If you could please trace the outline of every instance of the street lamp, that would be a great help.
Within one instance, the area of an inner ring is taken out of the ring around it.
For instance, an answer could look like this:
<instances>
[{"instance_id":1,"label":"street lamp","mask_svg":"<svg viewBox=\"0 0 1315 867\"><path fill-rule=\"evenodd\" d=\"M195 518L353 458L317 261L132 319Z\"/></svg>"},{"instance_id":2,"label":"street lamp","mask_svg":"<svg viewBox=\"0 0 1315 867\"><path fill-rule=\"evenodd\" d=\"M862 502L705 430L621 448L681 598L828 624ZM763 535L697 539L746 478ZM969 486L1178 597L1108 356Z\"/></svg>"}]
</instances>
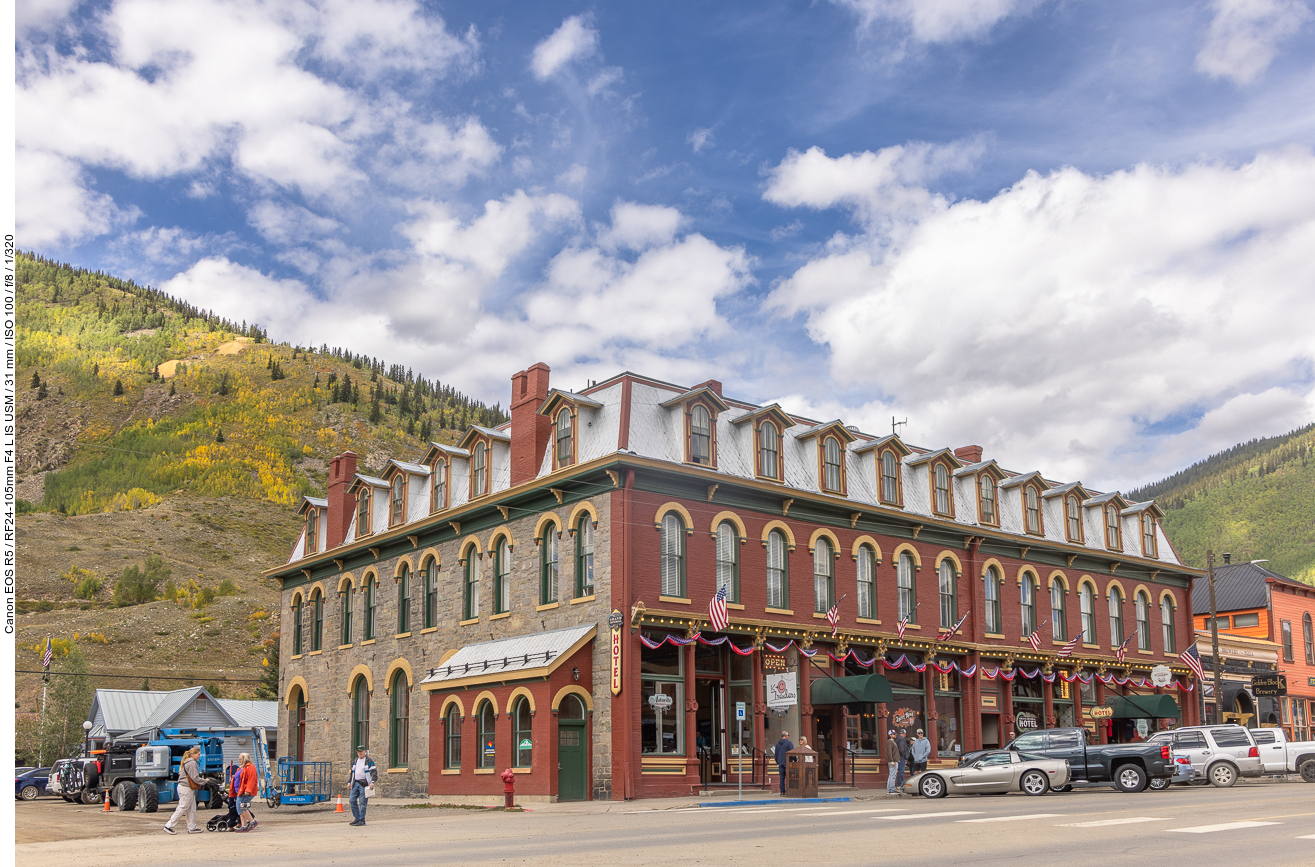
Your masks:
<instances>
[{"instance_id":1,"label":"street lamp","mask_svg":"<svg viewBox=\"0 0 1315 867\"><path fill-rule=\"evenodd\" d=\"M89 741L90 731L94 725L88 720L82 724L84 731L84 754L89 754Z\"/></svg>"}]
</instances>

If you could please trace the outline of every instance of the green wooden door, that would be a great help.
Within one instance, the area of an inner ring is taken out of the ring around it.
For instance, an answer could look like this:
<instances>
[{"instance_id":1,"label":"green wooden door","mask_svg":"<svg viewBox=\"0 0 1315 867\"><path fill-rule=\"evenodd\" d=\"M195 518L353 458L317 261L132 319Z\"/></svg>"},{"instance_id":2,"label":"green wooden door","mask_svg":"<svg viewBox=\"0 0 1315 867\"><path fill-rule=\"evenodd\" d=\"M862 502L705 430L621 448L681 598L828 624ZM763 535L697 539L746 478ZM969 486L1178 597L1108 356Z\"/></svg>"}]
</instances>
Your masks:
<instances>
[{"instance_id":1,"label":"green wooden door","mask_svg":"<svg viewBox=\"0 0 1315 867\"><path fill-rule=\"evenodd\" d=\"M587 792L587 750L585 708L577 696L569 694L561 704L558 719L558 801L586 800Z\"/></svg>"}]
</instances>

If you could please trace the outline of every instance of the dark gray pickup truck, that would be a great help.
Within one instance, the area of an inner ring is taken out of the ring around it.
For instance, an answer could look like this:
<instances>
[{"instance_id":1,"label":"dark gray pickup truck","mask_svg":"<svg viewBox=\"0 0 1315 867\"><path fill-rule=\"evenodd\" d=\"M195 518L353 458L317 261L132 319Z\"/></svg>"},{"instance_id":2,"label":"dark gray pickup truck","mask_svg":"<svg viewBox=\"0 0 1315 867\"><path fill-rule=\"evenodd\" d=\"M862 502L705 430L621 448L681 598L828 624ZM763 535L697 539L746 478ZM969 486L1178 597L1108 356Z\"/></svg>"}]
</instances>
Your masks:
<instances>
[{"instance_id":1,"label":"dark gray pickup truck","mask_svg":"<svg viewBox=\"0 0 1315 867\"><path fill-rule=\"evenodd\" d=\"M1173 765L1168 744L1129 743L1104 746L1088 743L1088 731L1082 728L1058 728L1021 734L1005 748L1031 755L1067 760L1071 769L1071 781L1079 783L1107 783L1124 792L1139 792L1145 790L1152 779L1172 777Z\"/></svg>"}]
</instances>

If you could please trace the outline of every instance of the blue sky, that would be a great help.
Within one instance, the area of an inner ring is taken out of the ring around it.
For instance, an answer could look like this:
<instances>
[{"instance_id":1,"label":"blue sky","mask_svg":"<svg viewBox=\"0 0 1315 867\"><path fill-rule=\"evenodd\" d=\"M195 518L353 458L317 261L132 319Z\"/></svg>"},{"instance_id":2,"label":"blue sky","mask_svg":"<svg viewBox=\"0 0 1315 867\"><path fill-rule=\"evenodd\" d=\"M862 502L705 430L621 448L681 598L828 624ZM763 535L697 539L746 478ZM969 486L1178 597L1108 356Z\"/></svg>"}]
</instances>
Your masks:
<instances>
[{"instance_id":1,"label":"blue sky","mask_svg":"<svg viewBox=\"0 0 1315 867\"><path fill-rule=\"evenodd\" d=\"M1238 440L1285 431L1315 417L1315 34L1309 0L1138 3L1073 0L832 0L709 4L419 3L412 0L112 0L28 0L19 6L17 213L23 248L153 284L294 343L348 345L505 404L509 374L537 360L549 362L558 386L576 387L626 368L681 382L723 379L730 394L887 432L891 415L909 419L907 439L930 447L978 442L1007 466L1110 487L1149 481Z\"/></svg>"}]
</instances>

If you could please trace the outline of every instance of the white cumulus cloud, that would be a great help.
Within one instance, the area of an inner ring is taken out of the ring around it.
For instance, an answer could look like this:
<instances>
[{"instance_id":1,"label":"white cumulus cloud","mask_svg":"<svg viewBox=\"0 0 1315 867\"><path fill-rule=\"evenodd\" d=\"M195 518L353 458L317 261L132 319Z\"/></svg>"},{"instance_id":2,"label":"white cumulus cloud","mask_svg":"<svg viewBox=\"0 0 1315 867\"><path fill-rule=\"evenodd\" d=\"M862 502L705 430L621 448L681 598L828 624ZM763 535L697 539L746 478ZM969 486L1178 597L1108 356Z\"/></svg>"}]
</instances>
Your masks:
<instances>
[{"instance_id":1,"label":"white cumulus cloud","mask_svg":"<svg viewBox=\"0 0 1315 867\"><path fill-rule=\"evenodd\" d=\"M1000 21L1008 17L1028 12L1044 0L832 0L840 5L848 8L858 15L863 26L870 27L879 22L888 22L904 28L915 41L925 43L942 43L983 38Z\"/></svg>"},{"instance_id":2,"label":"white cumulus cloud","mask_svg":"<svg viewBox=\"0 0 1315 867\"><path fill-rule=\"evenodd\" d=\"M1313 15L1304 0L1214 0L1212 6L1214 14L1203 45L1196 57L1196 69L1209 77L1227 79L1242 85L1251 83L1260 77L1273 61L1283 40L1295 34Z\"/></svg>"},{"instance_id":3,"label":"white cumulus cloud","mask_svg":"<svg viewBox=\"0 0 1315 867\"><path fill-rule=\"evenodd\" d=\"M538 80L547 80L571 62L591 56L598 50L600 33L587 22L585 15L567 17L557 29L533 48L530 67Z\"/></svg>"}]
</instances>

